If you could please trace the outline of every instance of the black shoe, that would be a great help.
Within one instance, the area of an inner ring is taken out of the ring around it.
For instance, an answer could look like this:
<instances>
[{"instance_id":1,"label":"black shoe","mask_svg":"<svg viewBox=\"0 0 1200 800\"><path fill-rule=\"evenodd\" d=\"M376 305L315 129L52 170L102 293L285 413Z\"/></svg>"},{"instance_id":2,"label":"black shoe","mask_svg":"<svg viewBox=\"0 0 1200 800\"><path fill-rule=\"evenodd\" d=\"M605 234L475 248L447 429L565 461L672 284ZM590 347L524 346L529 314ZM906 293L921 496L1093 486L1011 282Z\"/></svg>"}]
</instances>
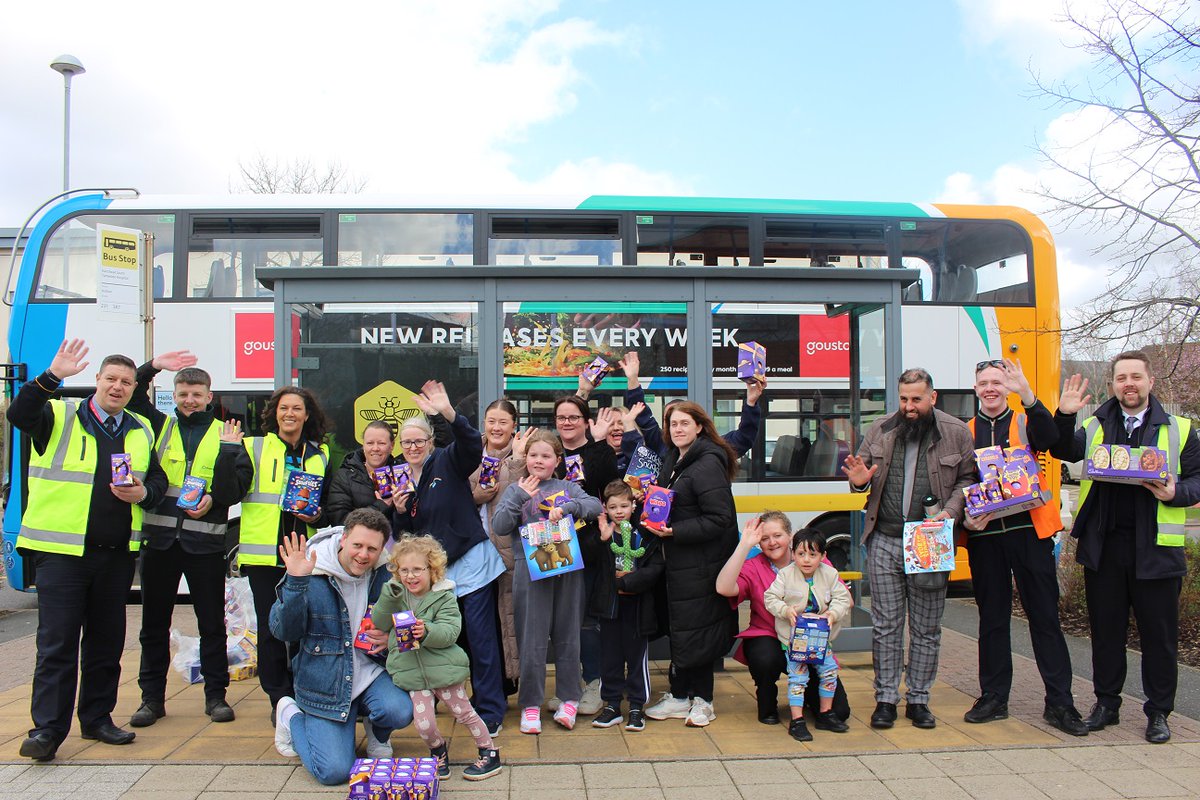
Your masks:
<instances>
[{"instance_id":1,"label":"black shoe","mask_svg":"<svg viewBox=\"0 0 1200 800\"><path fill-rule=\"evenodd\" d=\"M1046 705L1043 714L1043 719L1056 729L1073 736L1087 736L1089 728L1073 705L1067 706L1054 706Z\"/></svg>"},{"instance_id":2,"label":"black shoe","mask_svg":"<svg viewBox=\"0 0 1200 800\"><path fill-rule=\"evenodd\" d=\"M137 737L134 732L124 730L118 727L111 722L106 722L91 728L85 728L81 730L81 738L89 740L97 740L103 743L113 745L125 745L130 743Z\"/></svg>"},{"instance_id":3,"label":"black shoe","mask_svg":"<svg viewBox=\"0 0 1200 800\"><path fill-rule=\"evenodd\" d=\"M494 749L480 748L477 761L465 768L463 774L463 779L471 781L479 781L484 780L500 773L503 769L498 750Z\"/></svg>"},{"instance_id":4,"label":"black shoe","mask_svg":"<svg viewBox=\"0 0 1200 800\"><path fill-rule=\"evenodd\" d=\"M892 728L897 718L897 708L895 703L878 702L875 710L871 716L870 721L870 727L878 729L887 729Z\"/></svg>"},{"instance_id":5,"label":"black shoe","mask_svg":"<svg viewBox=\"0 0 1200 800\"><path fill-rule=\"evenodd\" d=\"M797 741L802 742L813 741L813 736L809 731L803 718L793 719L789 725L789 735Z\"/></svg>"},{"instance_id":6,"label":"black shoe","mask_svg":"<svg viewBox=\"0 0 1200 800\"><path fill-rule=\"evenodd\" d=\"M927 704L916 704L908 703L906 706L906 717L911 720L914 727L922 729L932 729L936 727L936 719L929 709Z\"/></svg>"},{"instance_id":7,"label":"black shoe","mask_svg":"<svg viewBox=\"0 0 1200 800\"><path fill-rule=\"evenodd\" d=\"M970 710L964 714L964 721L968 723L977 724L1009 718L1007 702L994 693L984 693L974 704Z\"/></svg>"},{"instance_id":8,"label":"black shoe","mask_svg":"<svg viewBox=\"0 0 1200 800\"><path fill-rule=\"evenodd\" d=\"M815 718L814 725L815 729L839 733L843 733L849 730L848 724L844 721L832 710L818 713Z\"/></svg>"},{"instance_id":9,"label":"black shoe","mask_svg":"<svg viewBox=\"0 0 1200 800\"><path fill-rule=\"evenodd\" d=\"M772 711L758 715L758 721L763 724L770 725L780 725L780 719L777 711Z\"/></svg>"},{"instance_id":10,"label":"black shoe","mask_svg":"<svg viewBox=\"0 0 1200 800\"><path fill-rule=\"evenodd\" d=\"M612 727L618 725L625 720L619 708L611 704L606 704L592 722L592 727L603 728Z\"/></svg>"},{"instance_id":11,"label":"black shoe","mask_svg":"<svg viewBox=\"0 0 1200 800\"><path fill-rule=\"evenodd\" d=\"M1167 715L1160 712L1154 712L1149 714L1145 736L1146 741L1156 744L1160 744L1168 742L1171 737L1171 733L1167 723Z\"/></svg>"},{"instance_id":12,"label":"black shoe","mask_svg":"<svg viewBox=\"0 0 1200 800\"><path fill-rule=\"evenodd\" d=\"M19 751L21 757L29 758L39 762L47 762L53 760L56 756L58 745L49 734L39 733L30 736L23 741Z\"/></svg>"},{"instance_id":13,"label":"black shoe","mask_svg":"<svg viewBox=\"0 0 1200 800\"><path fill-rule=\"evenodd\" d=\"M1119 724L1120 718L1118 709L1111 709L1098 702L1092 707L1088 717L1084 721L1085 725L1089 731L1099 731L1110 725L1115 725Z\"/></svg>"},{"instance_id":14,"label":"black shoe","mask_svg":"<svg viewBox=\"0 0 1200 800\"><path fill-rule=\"evenodd\" d=\"M437 748L430 749L430 757L436 761L436 771L439 779L448 779L451 774L450 768L448 762L448 746L445 742Z\"/></svg>"},{"instance_id":15,"label":"black shoe","mask_svg":"<svg viewBox=\"0 0 1200 800\"><path fill-rule=\"evenodd\" d=\"M159 719L165 716L165 706L163 702L151 701L143 701L140 707L135 711L130 720L129 724L133 727L148 727L154 724Z\"/></svg>"},{"instance_id":16,"label":"black shoe","mask_svg":"<svg viewBox=\"0 0 1200 800\"><path fill-rule=\"evenodd\" d=\"M631 707L625 726L625 730L636 732L644 730L646 725L646 719L643 708L639 706L637 707Z\"/></svg>"},{"instance_id":17,"label":"black shoe","mask_svg":"<svg viewBox=\"0 0 1200 800\"><path fill-rule=\"evenodd\" d=\"M494 738L500 734L503 728L502 720L494 723L489 723L485 721L485 726L487 729L490 737Z\"/></svg>"},{"instance_id":18,"label":"black shoe","mask_svg":"<svg viewBox=\"0 0 1200 800\"><path fill-rule=\"evenodd\" d=\"M213 722L218 723L232 722L235 718L235 712L228 704L224 698L217 698L206 701L205 710L206 715L210 717Z\"/></svg>"}]
</instances>

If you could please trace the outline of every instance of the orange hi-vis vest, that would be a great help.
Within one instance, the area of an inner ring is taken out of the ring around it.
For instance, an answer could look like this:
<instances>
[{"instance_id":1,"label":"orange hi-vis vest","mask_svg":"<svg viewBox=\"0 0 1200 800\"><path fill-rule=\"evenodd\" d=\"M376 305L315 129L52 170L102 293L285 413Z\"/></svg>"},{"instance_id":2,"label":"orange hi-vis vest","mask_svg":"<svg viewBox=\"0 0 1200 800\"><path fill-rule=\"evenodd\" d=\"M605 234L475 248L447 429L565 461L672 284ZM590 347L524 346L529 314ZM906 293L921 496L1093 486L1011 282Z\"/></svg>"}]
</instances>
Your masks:
<instances>
[{"instance_id":1,"label":"orange hi-vis vest","mask_svg":"<svg viewBox=\"0 0 1200 800\"><path fill-rule=\"evenodd\" d=\"M1038 538L1042 539L1051 537L1062 530L1062 525L1059 504L1044 484L1041 493L1046 500L1045 504L1029 511ZM1010 420L1008 439L1009 447L1020 446L1029 447L1027 431L1027 415L1013 413ZM968 422L973 438L975 434L975 423L976 417L972 417Z\"/></svg>"}]
</instances>

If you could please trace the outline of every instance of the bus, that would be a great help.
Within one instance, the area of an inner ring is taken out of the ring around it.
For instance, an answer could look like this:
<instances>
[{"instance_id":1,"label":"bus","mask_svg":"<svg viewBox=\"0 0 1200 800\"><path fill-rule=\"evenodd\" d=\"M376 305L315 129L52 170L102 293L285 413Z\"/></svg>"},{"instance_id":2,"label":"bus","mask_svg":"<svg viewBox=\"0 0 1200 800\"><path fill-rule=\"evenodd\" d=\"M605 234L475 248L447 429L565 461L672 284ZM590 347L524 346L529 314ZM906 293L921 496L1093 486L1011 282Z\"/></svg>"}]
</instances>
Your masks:
<instances>
[{"instance_id":1,"label":"bus","mask_svg":"<svg viewBox=\"0 0 1200 800\"><path fill-rule=\"evenodd\" d=\"M965 419L974 413L974 364L1002 357L1018 357L1041 399L1053 405L1059 383L1059 306L1054 247L1046 226L1022 208L939 204L599 195L581 197L143 196L133 191L80 191L47 204L33 219L27 246L8 277L9 393L45 369L63 338L85 338L94 357L120 351L140 362L167 350L190 349L213 377L218 415L237 417L255 434L264 400L276 386L295 382L315 390L332 418L335 459L356 447L367 422L415 414L411 396L430 377L444 381L459 411L477 420L480 408L502 394L515 402L524 425L549 427L554 396L575 391L581 367L599 355L614 363L625 352L638 351L647 403L659 419L668 401L688 396L709 407L721 431L735 429L746 390L734 371L738 342L754 341L766 347L768 370L757 442L741 463L734 490L740 516L777 508L826 532L838 567L859 563L853 537L864 496L850 494L839 467L866 425L895 407L895 377L904 366L924 366L934 376L940 408ZM28 590L36 579L14 548L23 506L28 442L10 430L5 451L4 561L11 586ZM112 231L138 237L140 269L126 276L104 267ZM592 393L593 405L622 405L626 379L617 370ZM94 385L90 373L65 383L64 393L86 395ZM170 375L155 387L156 403L170 409ZM1060 470L1047 460L1042 471L1057 492Z\"/></svg>"}]
</instances>

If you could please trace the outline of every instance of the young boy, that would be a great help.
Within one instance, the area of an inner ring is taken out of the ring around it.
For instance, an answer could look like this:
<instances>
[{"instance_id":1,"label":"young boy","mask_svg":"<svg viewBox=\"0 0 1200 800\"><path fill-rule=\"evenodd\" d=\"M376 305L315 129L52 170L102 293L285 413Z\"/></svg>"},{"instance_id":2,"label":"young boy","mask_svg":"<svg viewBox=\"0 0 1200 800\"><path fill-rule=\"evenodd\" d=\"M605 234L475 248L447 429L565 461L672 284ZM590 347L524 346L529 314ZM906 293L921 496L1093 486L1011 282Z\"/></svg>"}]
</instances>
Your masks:
<instances>
[{"instance_id":1,"label":"young boy","mask_svg":"<svg viewBox=\"0 0 1200 800\"><path fill-rule=\"evenodd\" d=\"M823 561L826 543L824 535L817 529L801 528L792 537L793 563L781 569L764 596L764 606L776 617L776 633L785 650L790 652L790 646L797 619L801 617L823 617L829 621L831 643L840 628L840 621L850 612L852 601L849 591L839 579L837 570ZM830 646L823 660L813 666L819 677L820 712L815 719L816 729L840 733L848 731L848 725L831 710L838 679L838 665ZM788 734L800 742L813 740L803 718L804 697L810 674L810 664L792 661L790 657L787 662L789 703L792 719Z\"/></svg>"},{"instance_id":2,"label":"young boy","mask_svg":"<svg viewBox=\"0 0 1200 800\"><path fill-rule=\"evenodd\" d=\"M645 726L644 706L649 696L648 637L656 631L658 625L652 597L645 596L661 577L664 565L659 539L653 536L643 537L636 526L635 501L632 489L621 480L613 480L603 490L604 512L599 518L600 537L611 557L597 578L590 609L599 617L602 653L601 672L601 698L605 705L593 721L593 727L606 728L625 722L621 709L623 699L628 698L630 707L626 730L641 731Z\"/></svg>"},{"instance_id":3,"label":"young boy","mask_svg":"<svg viewBox=\"0 0 1200 800\"><path fill-rule=\"evenodd\" d=\"M213 399L209 373L193 366L197 358L186 350L161 354L137 370L138 386L128 407L151 420L156 437L155 447L170 484L164 498L155 510L144 515L141 567L143 621L140 636L142 650L139 683L143 702L130 721L133 727L148 727L165 715L165 695L169 656L169 630L181 575L186 576L200 633L200 659L205 688L205 713L215 722L233 721L234 713L224 697L229 683L224 612L226 561L225 539L229 507L241 501L253 480L253 466L241 442L242 433L237 422L217 420L209 408ZM146 393L155 375L163 369L174 371L175 414L169 417L156 409ZM178 507L185 476L205 479L205 488L194 510Z\"/></svg>"}]
</instances>

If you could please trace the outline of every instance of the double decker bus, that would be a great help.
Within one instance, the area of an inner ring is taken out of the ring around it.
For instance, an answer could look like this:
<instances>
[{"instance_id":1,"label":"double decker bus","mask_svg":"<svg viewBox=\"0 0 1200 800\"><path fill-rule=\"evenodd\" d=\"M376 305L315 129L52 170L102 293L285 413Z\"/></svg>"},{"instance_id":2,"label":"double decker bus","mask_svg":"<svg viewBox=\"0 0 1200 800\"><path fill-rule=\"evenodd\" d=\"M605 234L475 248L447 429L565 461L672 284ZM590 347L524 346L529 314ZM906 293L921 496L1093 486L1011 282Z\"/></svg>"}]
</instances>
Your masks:
<instances>
[{"instance_id":1,"label":"double decker bus","mask_svg":"<svg viewBox=\"0 0 1200 800\"><path fill-rule=\"evenodd\" d=\"M757 442L742 461L734 489L741 516L774 507L826 532L839 567L856 560L850 532L864 496L849 494L840 466L865 426L894 406L894 378L904 366L924 366L935 378L939 408L966 419L974 412L974 366L979 361L1016 356L1042 399L1054 403L1059 381L1058 293L1054 249L1047 227L1031 213L1013 207L686 197L589 196L579 197L152 196L87 190L49 204L38 215L8 284L11 390L46 368L63 338L86 338L94 357L120 351L139 361L166 350L190 349L213 378L218 415L240 417L254 434L264 400L276 386L296 382L315 390L334 423L334 459L356 447L366 422L415 414L411 396L430 377L443 381L460 411L477 420L480 408L502 394L516 403L523 426L551 427L553 397L575 391L579 369L598 355L613 360L637 350L647 403L659 419L668 401L688 396L709 407L720 430L735 429L746 389L734 374L737 344L753 340L767 347L768 379ZM33 583L28 567L14 550L23 504L27 441L8 431L4 553L10 584L22 590ZM140 236L140 290L114 286L101 267L108 229ZM622 405L625 380L617 371L592 394L593 405ZM65 383L64 393L86 395L94 386L87 372ZM160 407L170 408L170 375L155 388ZM1058 466L1046 462L1043 471L1057 490Z\"/></svg>"}]
</instances>

